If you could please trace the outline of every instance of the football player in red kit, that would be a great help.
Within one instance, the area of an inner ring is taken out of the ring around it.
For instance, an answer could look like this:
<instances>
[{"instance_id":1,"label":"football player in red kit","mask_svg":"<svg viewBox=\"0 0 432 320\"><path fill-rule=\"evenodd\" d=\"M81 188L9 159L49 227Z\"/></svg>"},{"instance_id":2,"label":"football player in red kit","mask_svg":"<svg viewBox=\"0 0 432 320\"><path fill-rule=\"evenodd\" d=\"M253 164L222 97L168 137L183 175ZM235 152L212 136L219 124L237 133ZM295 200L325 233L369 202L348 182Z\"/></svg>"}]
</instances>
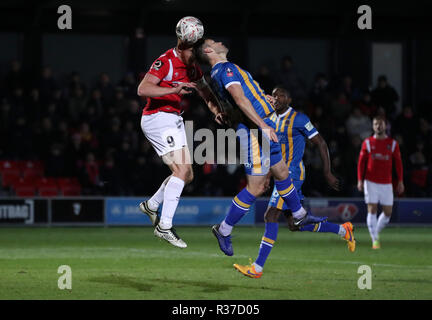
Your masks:
<instances>
[{"instance_id":1,"label":"football player in red kit","mask_svg":"<svg viewBox=\"0 0 432 320\"><path fill-rule=\"evenodd\" d=\"M373 118L373 127L374 135L364 140L359 157L358 166L358 183L357 187L359 191L364 191L365 199L368 211L367 218L367 224L372 241L372 249L380 249L379 234L383 228L387 225L391 218L393 201L392 169L394 160L398 181L396 192L401 195L404 191L403 176L403 170L400 151L397 141L387 136L386 131L386 123L383 117L378 116ZM381 204L383 211L377 219L378 202Z\"/></svg>"},{"instance_id":2,"label":"football player in red kit","mask_svg":"<svg viewBox=\"0 0 432 320\"><path fill-rule=\"evenodd\" d=\"M210 88L204 79L203 74L199 66L195 61L191 45L178 40L176 47L170 49L155 60L139 85L138 90L138 95L145 98L147 102L143 110L141 121L141 127L146 137L151 143L157 153L173 172L162 184L157 192L148 200L140 204L141 211L149 216L155 228L154 232L155 236L164 239L176 247L185 248L186 244L176 233L172 226L172 222L184 185L192 181L193 174L182 115L181 102L184 96L192 90L196 90L205 101L211 112L215 115L215 119L220 125L224 121L224 117ZM163 201L163 205L160 219L156 212Z\"/></svg>"}]
</instances>

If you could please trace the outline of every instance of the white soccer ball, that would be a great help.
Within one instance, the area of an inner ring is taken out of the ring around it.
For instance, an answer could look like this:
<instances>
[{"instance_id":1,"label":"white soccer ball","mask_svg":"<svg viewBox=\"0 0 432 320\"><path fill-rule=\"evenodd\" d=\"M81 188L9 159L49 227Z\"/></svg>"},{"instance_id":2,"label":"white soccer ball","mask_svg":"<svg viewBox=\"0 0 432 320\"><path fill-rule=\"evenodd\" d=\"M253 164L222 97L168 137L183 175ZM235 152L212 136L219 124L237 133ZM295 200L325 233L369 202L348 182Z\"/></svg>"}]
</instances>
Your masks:
<instances>
[{"instance_id":1,"label":"white soccer ball","mask_svg":"<svg viewBox=\"0 0 432 320\"><path fill-rule=\"evenodd\" d=\"M186 43L193 44L203 37L204 33L204 28L202 22L197 18L191 16L187 16L179 20L176 27L176 32L177 38Z\"/></svg>"}]
</instances>

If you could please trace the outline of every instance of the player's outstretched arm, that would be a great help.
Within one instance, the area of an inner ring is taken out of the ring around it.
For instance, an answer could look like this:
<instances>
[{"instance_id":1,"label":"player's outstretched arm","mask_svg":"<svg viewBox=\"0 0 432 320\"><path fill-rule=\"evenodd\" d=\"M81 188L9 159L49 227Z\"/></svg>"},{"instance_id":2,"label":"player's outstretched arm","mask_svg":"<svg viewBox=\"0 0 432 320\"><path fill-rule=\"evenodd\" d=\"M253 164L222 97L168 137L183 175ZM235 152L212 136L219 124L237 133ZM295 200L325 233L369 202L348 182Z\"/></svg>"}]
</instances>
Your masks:
<instances>
[{"instance_id":1,"label":"player's outstretched arm","mask_svg":"<svg viewBox=\"0 0 432 320\"><path fill-rule=\"evenodd\" d=\"M204 79L203 77L201 80L197 81L197 90L199 94L206 103L210 111L214 114L216 122L221 125L225 123L226 123L226 116L221 107L216 97L213 92Z\"/></svg>"},{"instance_id":2,"label":"player's outstretched arm","mask_svg":"<svg viewBox=\"0 0 432 320\"><path fill-rule=\"evenodd\" d=\"M178 94L182 95L184 94L188 94L189 92L187 88L196 88L196 83L183 83L176 87L166 88L168 87L162 87L158 85L161 80L157 77L149 73L147 73L139 85L137 92L138 96L147 97L158 97L167 95L172 94Z\"/></svg>"},{"instance_id":3,"label":"player's outstretched arm","mask_svg":"<svg viewBox=\"0 0 432 320\"><path fill-rule=\"evenodd\" d=\"M331 169L331 164L328 147L327 144L320 134L316 134L315 136L310 139L310 140L314 145L318 147L320 153L321 159L323 162L323 172L329 186L335 190L339 191L340 187L340 183L338 179L332 174Z\"/></svg>"},{"instance_id":4,"label":"player's outstretched arm","mask_svg":"<svg viewBox=\"0 0 432 320\"><path fill-rule=\"evenodd\" d=\"M274 129L267 125L260 116L256 112L248 98L244 94L244 92L241 86L242 85L234 84L227 88L228 92L230 93L234 100L237 105L248 118L265 132L269 135L270 139L275 142L278 142L278 139Z\"/></svg>"}]
</instances>

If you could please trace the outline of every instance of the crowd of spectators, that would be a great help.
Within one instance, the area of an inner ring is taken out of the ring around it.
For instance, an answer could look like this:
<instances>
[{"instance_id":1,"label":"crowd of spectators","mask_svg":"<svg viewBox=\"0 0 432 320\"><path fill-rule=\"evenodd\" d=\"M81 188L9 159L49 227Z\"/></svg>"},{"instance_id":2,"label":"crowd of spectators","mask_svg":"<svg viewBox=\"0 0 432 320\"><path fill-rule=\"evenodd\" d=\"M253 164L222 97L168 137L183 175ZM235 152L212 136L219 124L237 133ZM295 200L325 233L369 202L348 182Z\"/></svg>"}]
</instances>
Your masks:
<instances>
[{"instance_id":1,"label":"crowd of spectators","mask_svg":"<svg viewBox=\"0 0 432 320\"><path fill-rule=\"evenodd\" d=\"M169 169L164 165L142 133L140 123L143 101L136 93L140 75L128 73L117 83L113 83L108 74L102 72L95 84L84 83L76 72L61 78L56 75L55 71L46 66L35 79L23 72L19 61L13 61L6 74L1 75L0 94L0 160L43 160L46 177L78 177L84 195L138 196L152 194L169 173ZM417 197L432 196L432 154L431 119L416 112L415 106L404 104L401 112L397 112L398 95L384 75L379 78L377 87L369 91L358 87L350 75L332 78L322 73L317 73L312 86L308 87L289 56L282 60L279 74L271 74L266 66L262 66L254 76L266 92L270 92L275 84L284 85L290 92L293 99L292 106L308 115L328 144L334 173L342 180L342 190L337 192L327 187L322 171L322 164L317 149L308 144L304 156L307 177L303 191L306 196L362 196L356 189L357 160L362 140L372 134L371 119L376 114L385 114L388 124L388 132L399 142L404 166L404 180L406 187L406 196ZM194 164L194 181L184 189L184 196L232 196L246 184L242 165ZM217 125L201 99L195 95L190 95L184 102L184 120L194 120L194 130L200 128L216 129Z\"/></svg>"}]
</instances>

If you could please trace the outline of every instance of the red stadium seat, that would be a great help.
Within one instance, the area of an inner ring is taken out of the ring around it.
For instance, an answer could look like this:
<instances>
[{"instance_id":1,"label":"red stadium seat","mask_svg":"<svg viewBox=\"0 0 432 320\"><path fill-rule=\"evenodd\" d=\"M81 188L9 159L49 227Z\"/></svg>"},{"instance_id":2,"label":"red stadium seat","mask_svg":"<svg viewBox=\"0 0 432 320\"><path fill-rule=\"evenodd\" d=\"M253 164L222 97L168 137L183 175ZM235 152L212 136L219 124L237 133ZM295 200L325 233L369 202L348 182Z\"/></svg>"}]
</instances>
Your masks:
<instances>
[{"instance_id":1,"label":"red stadium seat","mask_svg":"<svg viewBox=\"0 0 432 320\"><path fill-rule=\"evenodd\" d=\"M44 168L42 162L38 161L34 161L29 160L25 161L20 161L19 164L23 177L30 177L35 178L42 177L44 173Z\"/></svg>"},{"instance_id":2,"label":"red stadium seat","mask_svg":"<svg viewBox=\"0 0 432 320\"><path fill-rule=\"evenodd\" d=\"M26 178L20 178L14 183L13 188L15 192L16 195L20 197L31 197L36 195L36 188L34 180Z\"/></svg>"},{"instance_id":3,"label":"red stadium seat","mask_svg":"<svg viewBox=\"0 0 432 320\"><path fill-rule=\"evenodd\" d=\"M78 179L74 177L74 178L65 177L63 178L58 178L57 181L60 190L60 194L64 196L76 196L81 194L81 186L79 183Z\"/></svg>"},{"instance_id":4,"label":"red stadium seat","mask_svg":"<svg viewBox=\"0 0 432 320\"><path fill-rule=\"evenodd\" d=\"M0 173L2 173L6 171L20 171L19 162L20 161L11 161L5 160L7 161L0 161Z\"/></svg>"},{"instance_id":5,"label":"red stadium seat","mask_svg":"<svg viewBox=\"0 0 432 320\"><path fill-rule=\"evenodd\" d=\"M19 171L5 171L7 172L3 172L1 178L3 187L8 187L14 184L21 176Z\"/></svg>"},{"instance_id":6,"label":"red stadium seat","mask_svg":"<svg viewBox=\"0 0 432 320\"><path fill-rule=\"evenodd\" d=\"M59 194L59 189L55 178L43 177L38 179L36 183L38 194L41 196L51 197L60 195Z\"/></svg>"},{"instance_id":7,"label":"red stadium seat","mask_svg":"<svg viewBox=\"0 0 432 320\"><path fill-rule=\"evenodd\" d=\"M7 187L11 185L17 180L19 179L21 175L19 167L17 161L1 161L0 164L0 169L2 185L3 187Z\"/></svg>"},{"instance_id":8,"label":"red stadium seat","mask_svg":"<svg viewBox=\"0 0 432 320\"><path fill-rule=\"evenodd\" d=\"M64 196L76 196L81 195L81 186L74 185L70 185L68 186L61 186L60 189L60 194Z\"/></svg>"}]
</instances>

